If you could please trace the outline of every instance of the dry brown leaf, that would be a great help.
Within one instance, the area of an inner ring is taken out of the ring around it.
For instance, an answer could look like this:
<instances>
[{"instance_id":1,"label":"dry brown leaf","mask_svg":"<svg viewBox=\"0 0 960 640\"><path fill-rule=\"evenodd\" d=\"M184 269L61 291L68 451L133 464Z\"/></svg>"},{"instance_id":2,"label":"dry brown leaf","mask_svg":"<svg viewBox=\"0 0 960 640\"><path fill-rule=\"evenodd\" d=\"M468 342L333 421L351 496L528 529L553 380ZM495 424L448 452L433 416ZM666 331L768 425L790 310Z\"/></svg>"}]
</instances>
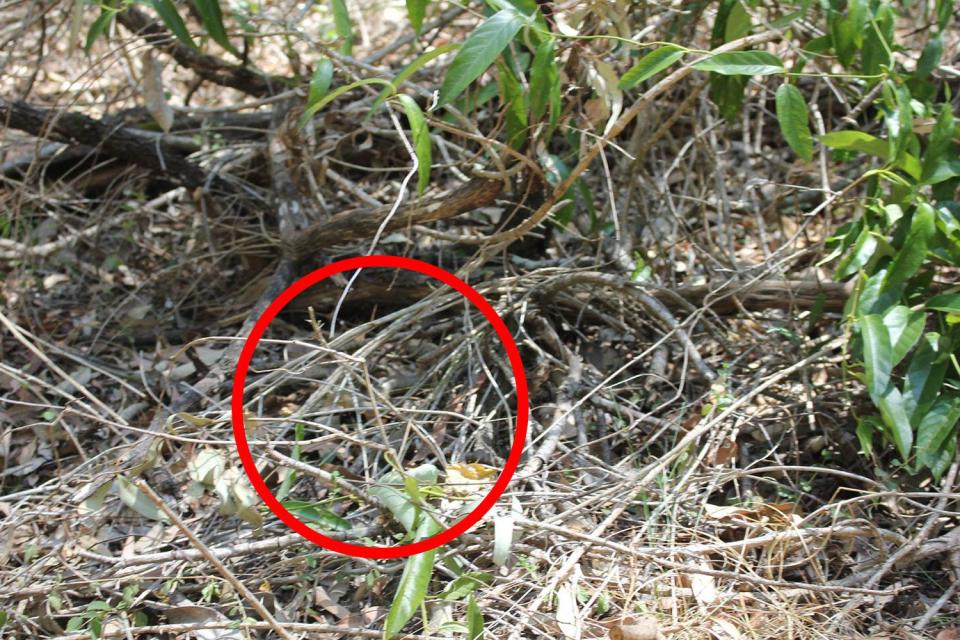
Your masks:
<instances>
[{"instance_id":1,"label":"dry brown leaf","mask_svg":"<svg viewBox=\"0 0 960 640\"><path fill-rule=\"evenodd\" d=\"M659 629L659 625L655 617L649 616L629 621L631 624L619 624L610 628L609 637L612 640L661 640L663 637Z\"/></svg>"},{"instance_id":2,"label":"dry brown leaf","mask_svg":"<svg viewBox=\"0 0 960 640\"><path fill-rule=\"evenodd\" d=\"M143 90L146 108L164 132L170 132L174 119L174 112L166 100L162 75L162 67L154 57L152 49L146 49L141 57L142 67L142 78Z\"/></svg>"},{"instance_id":3,"label":"dry brown leaf","mask_svg":"<svg viewBox=\"0 0 960 640\"><path fill-rule=\"evenodd\" d=\"M960 640L960 630L956 627L950 627L942 630L938 633L935 640Z\"/></svg>"}]
</instances>

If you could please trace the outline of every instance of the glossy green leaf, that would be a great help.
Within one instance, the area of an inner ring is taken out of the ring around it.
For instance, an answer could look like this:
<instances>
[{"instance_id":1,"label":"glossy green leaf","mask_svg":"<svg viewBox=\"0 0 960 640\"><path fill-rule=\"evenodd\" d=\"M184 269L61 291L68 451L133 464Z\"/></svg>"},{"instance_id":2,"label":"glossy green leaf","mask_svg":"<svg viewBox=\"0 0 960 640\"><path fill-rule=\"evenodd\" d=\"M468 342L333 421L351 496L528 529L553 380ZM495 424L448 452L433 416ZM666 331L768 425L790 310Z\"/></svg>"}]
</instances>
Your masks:
<instances>
[{"instance_id":1,"label":"glossy green leaf","mask_svg":"<svg viewBox=\"0 0 960 640\"><path fill-rule=\"evenodd\" d=\"M201 16L201 20L206 30L211 37L226 50L240 58L240 54L237 50L230 42L224 27L222 11L218 0L193 0Z\"/></svg>"},{"instance_id":2,"label":"glossy green leaf","mask_svg":"<svg viewBox=\"0 0 960 640\"><path fill-rule=\"evenodd\" d=\"M554 85L558 85L559 80L555 49L555 40L551 38L545 38L536 49L530 71L529 109L531 122L539 122L546 111Z\"/></svg>"},{"instance_id":3,"label":"glossy green leaf","mask_svg":"<svg viewBox=\"0 0 960 640\"><path fill-rule=\"evenodd\" d=\"M308 98L307 105L315 104L326 95L329 90L332 80L334 68L332 63L329 59L325 58L318 62L309 84Z\"/></svg>"},{"instance_id":4,"label":"glossy green leaf","mask_svg":"<svg viewBox=\"0 0 960 640\"><path fill-rule=\"evenodd\" d=\"M461 600L478 588L488 583L492 580L492 576L486 573L478 572L467 572L454 579L444 590L440 595L441 598L452 601Z\"/></svg>"},{"instance_id":5,"label":"glossy green leaf","mask_svg":"<svg viewBox=\"0 0 960 640\"><path fill-rule=\"evenodd\" d=\"M895 367L902 360L918 341L923 331L926 317L922 311L913 311L904 305L898 305L888 310L883 316L883 321L887 329L891 346L891 366Z\"/></svg>"},{"instance_id":6,"label":"glossy green leaf","mask_svg":"<svg viewBox=\"0 0 960 640\"><path fill-rule=\"evenodd\" d=\"M931 298L927 300L924 306L928 309L947 312L960 312L960 294L942 294Z\"/></svg>"},{"instance_id":7,"label":"glossy green leaf","mask_svg":"<svg viewBox=\"0 0 960 640\"><path fill-rule=\"evenodd\" d=\"M418 160L418 194L422 194L428 185L430 179L432 159L432 145L426 120L422 111L414 99L402 93L398 98L407 117L411 130L412 143Z\"/></svg>"},{"instance_id":8,"label":"glossy green leaf","mask_svg":"<svg viewBox=\"0 0 960 640\"><path fill-rule=\"evenodd\" d=\"M107 32L116 14L116 10L109 8L103 8L100 14L95 20L88 31L85 41L84 49L86 53L89 53L94 43L99 37Z\"/></svg>"},{"instance_id":9,"label":"glossy green leaf","mask_svg":"<svg viewBox=\"0 0 960 640\"><path fill-rule=\"evenodd\" d=\"M936 0L936 10L938 26L940 30L943 30L949 23L954 11L955 0Z\"/></svg>"},{"instance_id":10,"label":"glossy green leaf","mask_svg":"<svg viewBox=\"0 0 960 640\"><path fill-rule=\"evenodd\" d=\"M408 65L401 70L391 81L391 85L384 88L376 98L367 117L371 115L382 105L384 101L399 89L403 83L407 81L412 75L421 69L430 61L444 54L457 49L461 46L459 43L450 43L436 48L421 55Z\"/></svg>"},{"instance_id":11,"label":"glossy green leaf","mask_svg":"<svg viewBox=\"0 0 960 640\"><path fill-rule=\"evenodd\" d=\"M864 132L858 131L839 131L817 136L818 140L828 148L856 151L876 156L887 162L890 157L890 147L889 143ZM921 173L920 161L911 154L904 154L897 165L912 177L919 180Z\"/></svg>"},{"instance_id":12,"label":"glossy green leaf","mask_svg":"<svg viewBox=\"0 0 960 640\"><path fill-rule=\"evenodd\" d=\"M905 409L902 393L894 385L890 385L883 394L875 400L885 424L889 430L895 445L904 462L909 458L913 440L913 431Z\"/></svg>"},{"instance_id":13,"label":"glossy green leaf","mask_svg":"<svg viewBox=\"0 0 960 640\"><path fill-rule=\"evenodd\" d=\"M429 4L429 0L406 0L406 6L409 20L416 33L419 34L422 28L427 6Z\"/></svg>"},{"instance_id":14,"label":"glossy green leaf","mask_svg":"<svg viewBox=\"0 0 960 640\"><path fill-rule=\"evenodd\" d=\"M389 86L392 90L392 85L389 81L377 78L368 78L338 87L320 98L316 103L308 104L300 120L300 126L303 126L307 121L328 104L340 96L358 87L373 84L379 84Z\"/></svg>"},{"instance_id":15,"label":"glossy green leaf","mask_svg":"<svg viewBox=\"0 0 960 640\"><path fill-rule=\"evenodd\" d=\"M693 67L702 71L708 71L724 75L742 75L746 76L761 75L770 75L786 72L782 62L777 56L767 52L759 51L737 51L716 54L694 63Z\"/></svg>"},{"instance_id":16,"label":"glossy green leaf","mask_svg":"<svg viewBox=\"0 0 960 640\"><path fill-rule=\"evenodd\" d=\"M503 9L489 18L468 36L449 67L439 92L438 105L442 106L457 98L471 83L482 75L496 60L502 51L506 48L526 22L524 16L512 9Z\"/></svg>"},{"instance_id":17,"label":"glossy green leaf","mask_svg":"<svg viewBox=\"0 0 960 640\"><path fill-rule=\"evenodd\" d=\"M801 93L795 86L783 83L776 92L776 112L782 134L790 147L801 159L809 161L813 155L813 140L809 126L809 118L806 101Z\"/></svg>"},{"instance_id":18,"label":"glossy green leaf","mask_svg":"<svg viewBox=\"0 0 960 640\"><path fill-rule=\"evenodd\" d=\"M940 345L940 335L934 332L928 332L921 340L917 349L911 358L904 377L904 406L912 424L917 425L936 399L940 391L949 362Z\"/></svg>"},{"instance_id":19,"label":"glossy green leaf","mask_svg":"<svg viewBox=\"0 0 960 640\"><path fill-rule=\"evenodd\" d=\"M879 243L873 232L866 228L861 230L852 249L844 258L838 266L836 275L838 279L843 279L852 275L865 267L874 255Z\"/></svg>"},{"instance_id":20,"label":"glossy green leaf","mask_svg":"<svg viewBox=\"0 0 960 640\"><path fill-rule=\"evenodd\" d=\"M881 397L889 385L892 368L892 349L889 334L881 315L872 314L861 317L859 322L863 344L867 390L874 399Z\"/></svg>"},{"instance_id":21,"label":"glossy green leaf","mask_svg":"<svg viewBox=\"0 0 960 640\"><path fill-rule=\"evenodd\" d=\"M346 5L345 0L331 0L331 7L333 12L336 32L343 42L340 48L341 52L346 55L352 55L353 39L353 25Z\"/></svg>"},{"instance_id":22,"label":"glossy green leaf","mask_svg":"<svg viewBox=\"0 0 960 640\"><path fill-rule=\"evenodd\" d=\"M618 85L621 90L628 90L671 66L685 55L686 50L676 45L671 44L659 48L645 55L621 77Z\"/></svg>"},{"instance_id":23,"label":"glossy green leaf","mask_svg":"<svg viewBox=\"0 0 960 640\"><path fill-rule=\"evenodd\" d=\"M903 245L898 251L890 267L884 286L886 290L896 291L914 275L926 259L929 243L935 232L935 213L932 207L926 203L921 203L917 207L910 222L910 227Z\"/></svg>"},{"instance_id":24,"label":"glossy green leaf","mask_svg":"<svg viewBox=\"0 0 960 640\"><path fill-rule=\"evenodd\" d=\"M160 17L163 22L177 38L182 43L196 50L197 46L191 37L183 20L171 0L150 0L151 5Z\"/></svg>"},{"instance_id":25,"label":"glossy green leaf","mask_svg":"<svg viewBox=\"0 0 960 640\"><path fill-rule=\"evenodd\" d=\"M390 609L386 618L384 629L384 640L388 640L399 633L417 611L426 596L436 557L437 549L432 550L411 556L407 559ZM415 539L420 540L438 534L442 527L432 518L423 518L417 530Z\"/></svg>"},{"instance_id":26,"label":"glossy green leaf","mask_svg":"<svg viewBox=\"0 0 960 640\"><path fill-rule=\"evenodd\" d=\"M475 598L471 595L468 601L467 614L467 625L468 627L467 640L477 640L481 638L483 634L484 623L484 619L479 607L476 602Z\"/></svg>"},{"instance_id":27,"label":"glossy green leaf","mask_svg":"<svg viewBox=\"0 0 960 640\"><path fill-rule=\"evenodd\" d=\"M960 415L960 398L954 398L948 399L940 398L923 417L917 429L917 438L916 449L918 466L925 466L931 469L938 477L952 460L952 454L944 465L942 461L945 451L951 443L956 444L956 429Z\"/></svg>"}]
</instances>

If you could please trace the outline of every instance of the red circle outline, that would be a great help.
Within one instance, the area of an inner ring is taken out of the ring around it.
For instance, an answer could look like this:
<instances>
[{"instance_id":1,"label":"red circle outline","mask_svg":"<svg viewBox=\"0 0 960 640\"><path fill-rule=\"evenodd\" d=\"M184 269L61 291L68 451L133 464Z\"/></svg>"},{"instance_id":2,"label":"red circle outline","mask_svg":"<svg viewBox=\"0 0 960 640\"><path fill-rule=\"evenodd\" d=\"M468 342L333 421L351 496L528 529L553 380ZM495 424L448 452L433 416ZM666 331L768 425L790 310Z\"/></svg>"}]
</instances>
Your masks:
<instances>
[{"instance_id":1,"label":"red circle outline","mask_svg":"<svg viewBox=\"0 0 960 640\"><path fill-rule=\"evenodd\" d=\"M483 296L452 273L423 261L399 256L371 255L340 260L307 274L293 283L274 300L257 320L245 342L237 364L231 403L234 440L246 474L256 491L271 511L293 530L317 545L342 554L373 559L401 558L429 551L453 540L478 522L494 505L505 491L518 466L525 441L529 417L529 401L526 377L518 348L504 322ZM453 288L471 302L491 324L504 347L515 378L517 401L514 442L504 466L492 488L476 508L451 527L429 538L411 543L390 547L356 545L332 539L309 527L284 508L267 487L256 466L249 448L243 423L243 397L247 373L256 347L270 323L282 309L303 291L329 277L350 270L379 267L410 270L434 278Z\"/></svg>"}]
</instances>

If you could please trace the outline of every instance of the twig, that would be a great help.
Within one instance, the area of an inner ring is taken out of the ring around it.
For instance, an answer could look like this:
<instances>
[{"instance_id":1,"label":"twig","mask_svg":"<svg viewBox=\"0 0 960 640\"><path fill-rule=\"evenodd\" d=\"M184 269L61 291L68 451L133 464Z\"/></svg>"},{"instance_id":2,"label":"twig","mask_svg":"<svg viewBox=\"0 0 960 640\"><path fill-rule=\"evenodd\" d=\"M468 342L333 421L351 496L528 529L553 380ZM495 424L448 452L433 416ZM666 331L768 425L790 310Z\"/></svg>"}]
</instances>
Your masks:
<instances>
[{"instance_id":1,"label":"twig","mask_svg":"<svg viewBox=\"0 0 960 640\"><path fill-rule=\"evenodd\" d=\"M164 501L159 497L145 481L138 479L136 485L162 512L166 514L210 564L225 578L261 617L278 636L285 640L293 640L293 638L277 621L258 598L226 567L180 518L178 514L168 507Z\"/></svg>"}]
</instances>

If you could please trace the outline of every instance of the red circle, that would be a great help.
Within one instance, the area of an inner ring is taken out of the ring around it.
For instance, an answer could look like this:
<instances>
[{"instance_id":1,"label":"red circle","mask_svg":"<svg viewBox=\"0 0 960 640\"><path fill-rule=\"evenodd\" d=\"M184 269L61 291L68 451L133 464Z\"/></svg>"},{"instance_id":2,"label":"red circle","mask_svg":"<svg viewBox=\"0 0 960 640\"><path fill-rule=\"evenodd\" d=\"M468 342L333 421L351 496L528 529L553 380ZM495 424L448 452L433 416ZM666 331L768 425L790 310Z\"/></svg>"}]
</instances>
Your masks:
<instances>
[{"instance_id":1,"label":"red circle","mask_svg":"<svg viewBox=\"0 0 960 640\"><path fill-rule=\"evenodd\" d=\"M504 322L482 295L450 272L420 260L396 256L372 255L341 260L318 269L297 280L275 299L256 322L245 342L237 364L232 396L232 419L234 439L246 474L255 489L271 511L292 529L317 545L342 554L373 559L400 558L428 551L451 541L477 523L493 506L504 492L518 466L525 441L529 415L529 400L525 374L518 348ZM270 323L282 309L303 291L329 277L350 270L378 267L410 270L434 278L453 288L471 302L491 324L505 349L514 375L517 398L517 413L515 421L515 439L503 469L491 490L475 509L451 527L429 538L404 545L385 547L357 545L332 539L307 526L286 509L272 494L257 469L249 448L243 423L243 397L246 377L255 348Z\"/></svg>"}]
</instances>

